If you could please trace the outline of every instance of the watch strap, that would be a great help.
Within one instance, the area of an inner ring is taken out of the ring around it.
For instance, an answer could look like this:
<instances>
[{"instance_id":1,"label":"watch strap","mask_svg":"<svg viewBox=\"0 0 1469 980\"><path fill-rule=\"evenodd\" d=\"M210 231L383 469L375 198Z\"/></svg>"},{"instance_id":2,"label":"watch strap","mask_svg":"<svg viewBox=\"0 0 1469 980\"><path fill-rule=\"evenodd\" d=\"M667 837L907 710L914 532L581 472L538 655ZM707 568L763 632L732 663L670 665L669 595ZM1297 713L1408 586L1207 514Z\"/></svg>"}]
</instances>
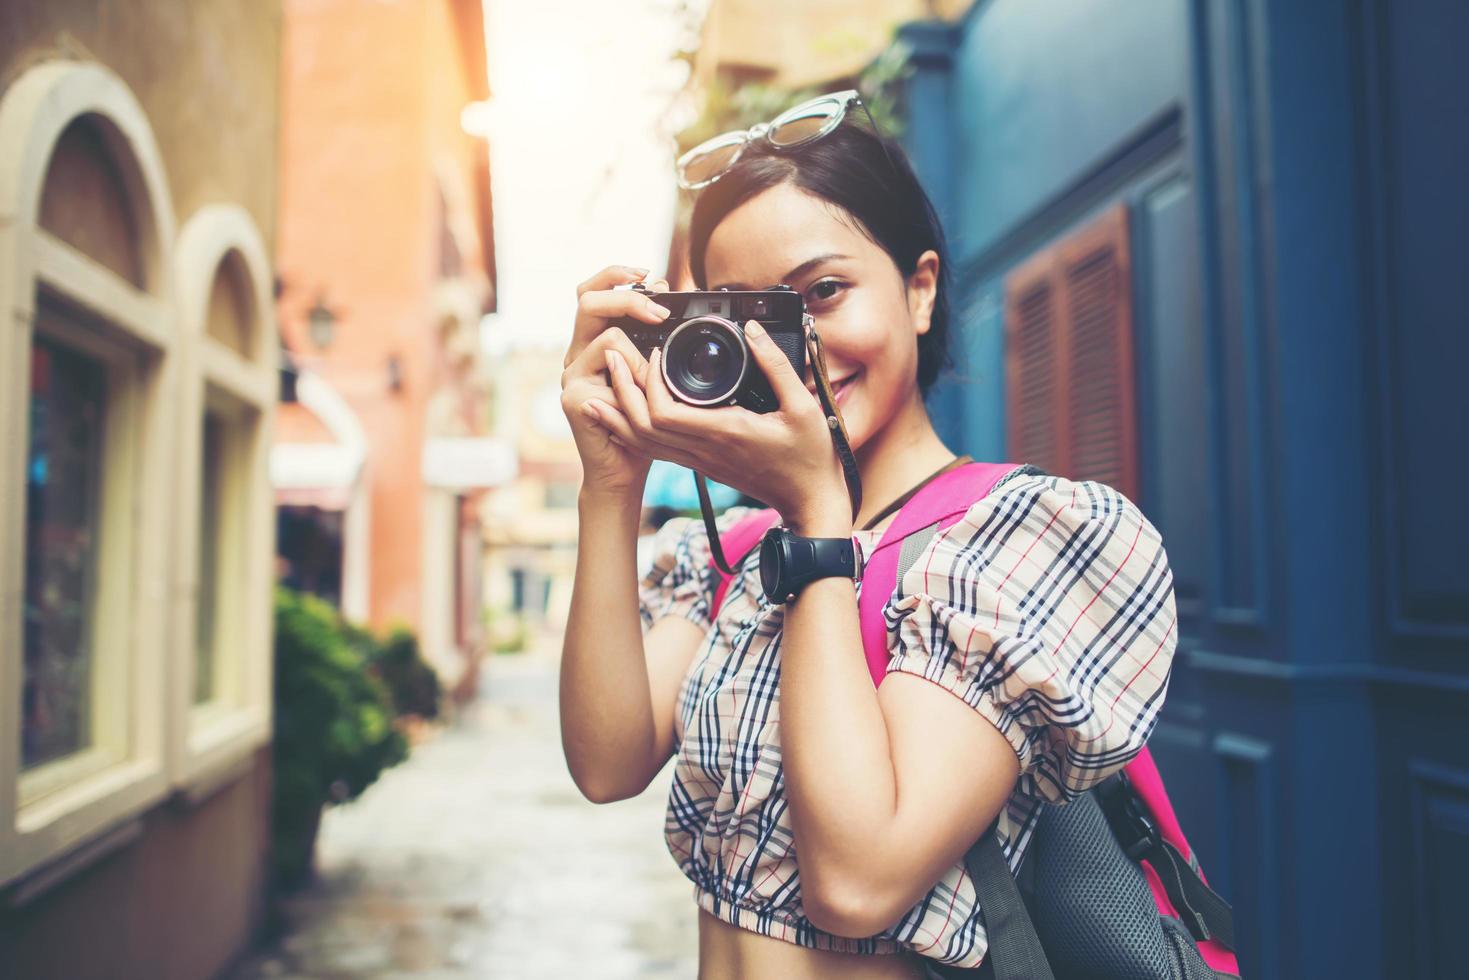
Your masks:
<instances>
[{"instance_id":1,"label":"watch strap","mask_svg":"<svg viewBox=\"0 0 1469 980\"><path fill-rule=\"evenodd\" d=\"M837 577L855 579L858 571L856 546L853 538L809 538L796 535L784 528L776 528L767 533L781 536L782 546L779 550L781 561L773 595L767 592L767 599L776 603L788 601L813 582L826 578Z\"/></svg>"}]
</instances>

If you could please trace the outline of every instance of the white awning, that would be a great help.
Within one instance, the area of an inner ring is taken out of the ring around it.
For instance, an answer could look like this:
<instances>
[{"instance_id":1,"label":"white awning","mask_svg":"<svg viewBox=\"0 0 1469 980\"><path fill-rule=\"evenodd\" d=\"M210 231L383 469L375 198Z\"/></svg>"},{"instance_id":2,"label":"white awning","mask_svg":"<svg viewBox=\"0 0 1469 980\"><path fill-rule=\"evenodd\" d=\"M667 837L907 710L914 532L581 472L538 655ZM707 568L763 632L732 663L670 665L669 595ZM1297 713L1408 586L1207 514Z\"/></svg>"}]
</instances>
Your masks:
<instances>
[{"instance_id":1,"label":"white awning","mask_svg":"<svg viewBox=\"0 0 1469 980\"><path fill-rule=\"evenodd\" d=\"M366 463L368 446L364 430L356 414L338 392L319 375L302 370L297 382L297 396L301 405L316 416L332 436L334 441L297 443L279 442L272 446L270 456L270 479L277 491L307 491L321 489L351 489L356 485Z\"/></svg>"},{"instance_id":2,"label":"white awning","mask_svg":"<svg viewBox=\"0 0 1469 980\"><path fill-rule=\"evenodd\" d=\"M438 437L428 439L423 448L422 473L425 483L436 488L450 490L472 490L502 486L514 480L518 472L518 461L513 447L507 440L471 437Z\"/></svg>"}]
</instances>

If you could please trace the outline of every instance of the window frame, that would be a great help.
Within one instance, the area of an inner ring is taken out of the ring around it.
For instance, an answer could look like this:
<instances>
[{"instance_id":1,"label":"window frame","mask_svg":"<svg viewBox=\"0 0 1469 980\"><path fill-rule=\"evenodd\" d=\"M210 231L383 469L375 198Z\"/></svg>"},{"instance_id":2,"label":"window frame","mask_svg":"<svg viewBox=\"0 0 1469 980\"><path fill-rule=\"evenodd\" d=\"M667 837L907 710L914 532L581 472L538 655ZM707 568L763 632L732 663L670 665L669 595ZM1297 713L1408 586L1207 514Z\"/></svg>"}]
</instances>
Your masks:
<instances>
[{"instance_id":1,"label":"window frame","mask_svg":"<svg viewBox=\"0 0 1469 980\"><path fill-rule=\"evenodd\" d=\"M22 798L19 737L0 738L0 884L8 883L117 828L168 795L166 702L167 644L155 641L164 634L169 555L168 509L173 470L171 396L176 389L177 345L171 287L175 217L160 153L143 110L123 81L100 65L60 60L36 64L0 95L0 230L0 302L10 323L0 341L0 538L24 541L26 517L22 475L27 451L32 337L43 293L79 311L90 326L60 341L69 345L82 338L103 354L125 349L136 364L114 396L127 399L129 431L121 432L111 418L104 454L125 453L126 479L109 479L104 486L104 534L126 533L126 547L98 556L115 575L128 575L126 603L103 614L117 617L93 651L129 680L120 727L125 734L126 756L92 771L80 764L61 785ZM85 116L93 118L119 172L135 216L145 284L142 289L39 226L39 207L53 149L68 126ZM24 592L24 548L11 548L0 559L0 717L20 722L23 664L20 607ZM87 750L38 767L33 776L58 763L76 763ZM48 333L73 334L64 326Z\"/></svg>"},{"instance_id":2,"label":"window frame","mask_svg":"<svg viewBox=\"0 0 1469 980\"><path fill-rule=\"evenodd\" d=\"M100 691L123 689L127 684L126 659L96 655L103 638L125 633L138 597L131 585L142 571L136 565L135 528L127 515L135 507L137 450L134 444L139 422L140 394L145 369L138 354L114 337L69 320L45 324L38 318L32 320L30 351L37 336L99 362L108 376L101 467L108 480L98 504L97 526L100 533L96 559L96 603L90 641L94 655L89 687ZM128 716L105 698L92 697L90 707L91 746L17 774L18 805L23 812L51 796L84 786L92 777L127 761L129 741ZM46 304L55 307L73 305L47 291Z\"/></svg>"},{"instance_id":3,"label":"window frame","mask_svg":"<svg viewBox=\"0 0 1469 980\"><path fill-rule=\"evenodd\" d=\"M175 656L170 688L170 770L175 784L189 796L202 792L242 766L272 736L274 495L268 474L278 381L278 355L271 269L263 239L248 213L241 206L220 204L203 207L191 216L179 234L175 277L182 352L182 380L178 434L179 525L174 554L174 604L170 612ZM199 568L204 420L210 411L226 419L225 479L233 482L227 496L246 505L228 517L243 553L217 573L217 595L236 606L223 612L222 621L240 624L238 630L215 630L230 640L215 650L214 678L222 697L195 704L198 604L203 570ZM238 257L252 305L248 350L244 355L208 333L210 300L217 281L231 257Z\"/></svg>"}]
</instances>

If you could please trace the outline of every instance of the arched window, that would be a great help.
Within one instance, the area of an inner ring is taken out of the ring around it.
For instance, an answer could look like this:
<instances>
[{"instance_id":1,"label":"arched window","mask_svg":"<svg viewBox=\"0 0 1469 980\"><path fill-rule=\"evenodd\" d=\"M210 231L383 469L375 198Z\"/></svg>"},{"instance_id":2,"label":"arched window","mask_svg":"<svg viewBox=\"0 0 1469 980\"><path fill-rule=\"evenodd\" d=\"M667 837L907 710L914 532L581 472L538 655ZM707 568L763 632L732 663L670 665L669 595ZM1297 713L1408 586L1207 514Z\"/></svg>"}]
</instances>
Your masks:
<instances>
[{"instance_id":1,"label":"arched window","mask_svg":"<svg viewBox=\"0 0 1469 980\"><path fill-rule=\"evenodd\" d=\"M124 83L100 66L53 61L33 68L5 90L0 109L0 295L7 325L0 344L0 539L20 545L0 549L0 652L0 865L0 882L8 881L161 799L168 792L166 688L170 518L179 342L171 289L174 218L159 153L145 115Z\"/></svg>"},{"instance_id":2,"label":"arched window","mask_svg":"<svg viewBox=\"0 0 1469 980\"><path fill-rule=\"evenodd\" d=\"M178 240L176 278L183 360L179 442L180 531L176 550L176 663L173 708L188 723L175 770L187 784L232 765L269 739L273 499L268 473L271 427L278 382L270 266L263 241L247 212L237 206L215 205L200 209L185 223Z\"/></svg>"}]
</instances>

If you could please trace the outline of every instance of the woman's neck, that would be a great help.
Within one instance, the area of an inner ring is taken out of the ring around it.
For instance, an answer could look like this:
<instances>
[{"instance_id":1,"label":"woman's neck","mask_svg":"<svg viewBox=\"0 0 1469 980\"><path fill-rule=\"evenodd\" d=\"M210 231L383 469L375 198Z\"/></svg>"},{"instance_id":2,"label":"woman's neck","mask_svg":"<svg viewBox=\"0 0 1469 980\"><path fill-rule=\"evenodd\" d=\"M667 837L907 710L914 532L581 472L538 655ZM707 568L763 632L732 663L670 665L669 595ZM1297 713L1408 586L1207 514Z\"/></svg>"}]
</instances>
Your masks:
<instances>
[{"instance_id":1,"label":"woman's neck","mask_svg":"<svg viewBox=\"0 0 1469 980\"><path fill-rule=\"evenodd\" d=\"M863 504L854 527L861 528L874 516L913 487L915 483L953 459L955 454L945 446L934 429L920 395L915 392L914 398L885 426L871 437L856 453L863 494Z\"/></svg>"}]
</instances>

